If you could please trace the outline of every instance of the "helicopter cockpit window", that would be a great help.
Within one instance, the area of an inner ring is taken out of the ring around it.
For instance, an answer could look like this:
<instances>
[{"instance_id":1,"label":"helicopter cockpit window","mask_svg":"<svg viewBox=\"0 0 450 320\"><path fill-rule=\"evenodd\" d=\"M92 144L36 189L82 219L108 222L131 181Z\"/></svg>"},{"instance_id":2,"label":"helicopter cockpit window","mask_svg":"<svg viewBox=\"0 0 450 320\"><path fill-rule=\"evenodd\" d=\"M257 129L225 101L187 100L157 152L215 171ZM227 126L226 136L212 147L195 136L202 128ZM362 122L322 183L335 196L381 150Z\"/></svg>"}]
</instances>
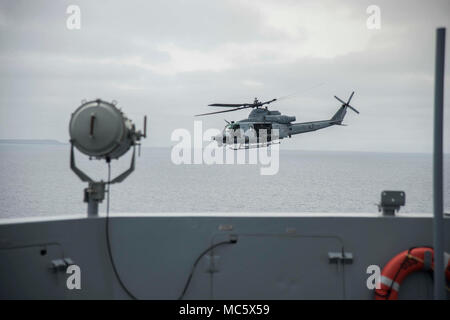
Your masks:
<instances>
[{"instance_id":1,"label":"helicopter cockpit window","mask_svg":"<svg viewBox=\"0 0 450 320\"><path fill-rule=\"evenodd\" d=\"M230 124L228 125L227 125L226 129L233 130L238 130L240 128L239 124Z\"/></svg>"}]
</instances>

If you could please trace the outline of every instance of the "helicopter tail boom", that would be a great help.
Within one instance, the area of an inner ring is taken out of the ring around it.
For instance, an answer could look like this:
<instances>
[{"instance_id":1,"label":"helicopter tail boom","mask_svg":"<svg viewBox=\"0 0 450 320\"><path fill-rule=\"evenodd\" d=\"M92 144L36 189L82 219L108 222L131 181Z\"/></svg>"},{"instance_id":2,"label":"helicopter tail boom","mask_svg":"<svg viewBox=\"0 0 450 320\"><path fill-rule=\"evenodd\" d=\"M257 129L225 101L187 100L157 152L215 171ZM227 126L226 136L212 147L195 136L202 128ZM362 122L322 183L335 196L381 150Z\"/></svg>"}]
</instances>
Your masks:
<instances>
[{"instance_id":1,"label":"helicopter tail boom","mask_svg":"<svg viewBox=\"0 0 450 320\"><path fill-rule=\"evenodd\" d=\"M332 121L336 124L341 124L344 119L344 118L346 114L347 108L346 106L343 106L338 109L338 110L333 116L330 120L331 121Z\"/></svg>"},{"instance_id":2,"label":"helicopter tail boom","mask_svg":"<svg viewBox=\"0 0 450 320\"><path fill-rule=\"evenodd\" d=\"M345 102L339 98L335 96L336 99L342 103L342 104L332 118L328 120L315 121L311 122L297 123L290 124L289 131L287 134L289 137L296 134L304 133L326 128L335 125L343 125L342 122L343 121L347 111L347 108L349 108L353 111L359 114L359 112L355 108L350 105L350 102L354 94L353 91L347 102Z\"/></svg>"}]
</instances>

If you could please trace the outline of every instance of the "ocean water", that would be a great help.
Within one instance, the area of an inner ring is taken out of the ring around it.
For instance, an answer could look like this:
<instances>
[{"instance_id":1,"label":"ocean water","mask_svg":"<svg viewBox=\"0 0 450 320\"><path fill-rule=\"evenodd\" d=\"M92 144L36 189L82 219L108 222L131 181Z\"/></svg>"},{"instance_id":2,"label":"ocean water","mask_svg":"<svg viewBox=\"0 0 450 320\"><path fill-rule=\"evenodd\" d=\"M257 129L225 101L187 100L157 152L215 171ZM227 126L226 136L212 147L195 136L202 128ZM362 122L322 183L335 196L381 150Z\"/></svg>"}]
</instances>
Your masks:
<instances>
[{"instance_id":1,"label":"ocean water","mask_svg":"<svg viewBox=\"0 0 450 320\"><path fill-rule=\"evenodd\" d=\"M404 190L406 194L406 205L401 212L432 212L432 156L425 154L398 154L343 152L321 152L280 150L280 164L278 174L271 176L261 176L259 165L174 165L170 158L171 148L143 148L141 156L137 158L136 171L122 183L111 187L111 212L143 213L148 212L366 212L377 212L375 203L379 201L381 190ZM0 218L9 218L39 216L53 216L85 213L86 205L83 201L83 189L87 186L69 169L69 145L38 145L0 144ZM107 175L106 163L98 161L90 161L84 156L77 154L77 164L94 177L106 179ZM113 177L129 165L130 154L112 163ZM447 213L449 206L450 179L445 178L446 190L445 199ZM450 168L449 156L445 158L445 167ZM106 206L104 201L99 207L104 213Z\"/></svg>"}]
</instances>

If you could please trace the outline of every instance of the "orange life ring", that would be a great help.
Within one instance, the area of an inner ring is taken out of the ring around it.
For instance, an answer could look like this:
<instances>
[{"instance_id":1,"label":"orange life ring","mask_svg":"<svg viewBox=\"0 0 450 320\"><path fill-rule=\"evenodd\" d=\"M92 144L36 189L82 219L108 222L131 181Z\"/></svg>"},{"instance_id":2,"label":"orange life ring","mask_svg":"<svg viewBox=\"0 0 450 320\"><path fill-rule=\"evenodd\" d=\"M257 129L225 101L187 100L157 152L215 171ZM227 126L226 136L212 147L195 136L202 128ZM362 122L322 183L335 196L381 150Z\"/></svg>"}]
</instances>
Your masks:
<instances>
[{"instance_id":1,"label":"orange life ring","mask_svg":"<svg viewBox=\"0 0 450 320\"><path fill-rule=\"evenodd\" d=\"M388 262L382 271L380 280L381 284L380 288L375 290L375 296L376 300L395 300L398 298L398 294L402 281L411 273L424 269L425 265L425 252L431 252L431 269L434 270L434 250L429 247L417 247L402 252L398 254ZM450 255L445 253L446 266L445 272L447 280L450 280Z\"/></svg>"}]
</instances>

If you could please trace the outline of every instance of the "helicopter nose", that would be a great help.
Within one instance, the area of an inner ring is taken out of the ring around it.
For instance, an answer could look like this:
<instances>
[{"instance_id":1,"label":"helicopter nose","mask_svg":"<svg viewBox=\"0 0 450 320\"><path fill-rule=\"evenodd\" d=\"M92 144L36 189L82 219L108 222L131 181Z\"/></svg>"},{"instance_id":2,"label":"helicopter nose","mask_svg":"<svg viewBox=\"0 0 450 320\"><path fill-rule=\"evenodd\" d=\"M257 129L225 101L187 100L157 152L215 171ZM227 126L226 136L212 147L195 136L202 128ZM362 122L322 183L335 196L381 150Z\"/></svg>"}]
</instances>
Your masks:
<instances>
[{"instance_id":1,"label":"helicopter nose","mask_svg":"<svg viewBox=\"0 0 450 320\"><path fill-rule=\"evenodd\" d=\"M218 136L213 136L212 139L212 141L216 141L219 147L223 145L223 137L220 135L216 135Z\"/></svg>"}]
</instances>

